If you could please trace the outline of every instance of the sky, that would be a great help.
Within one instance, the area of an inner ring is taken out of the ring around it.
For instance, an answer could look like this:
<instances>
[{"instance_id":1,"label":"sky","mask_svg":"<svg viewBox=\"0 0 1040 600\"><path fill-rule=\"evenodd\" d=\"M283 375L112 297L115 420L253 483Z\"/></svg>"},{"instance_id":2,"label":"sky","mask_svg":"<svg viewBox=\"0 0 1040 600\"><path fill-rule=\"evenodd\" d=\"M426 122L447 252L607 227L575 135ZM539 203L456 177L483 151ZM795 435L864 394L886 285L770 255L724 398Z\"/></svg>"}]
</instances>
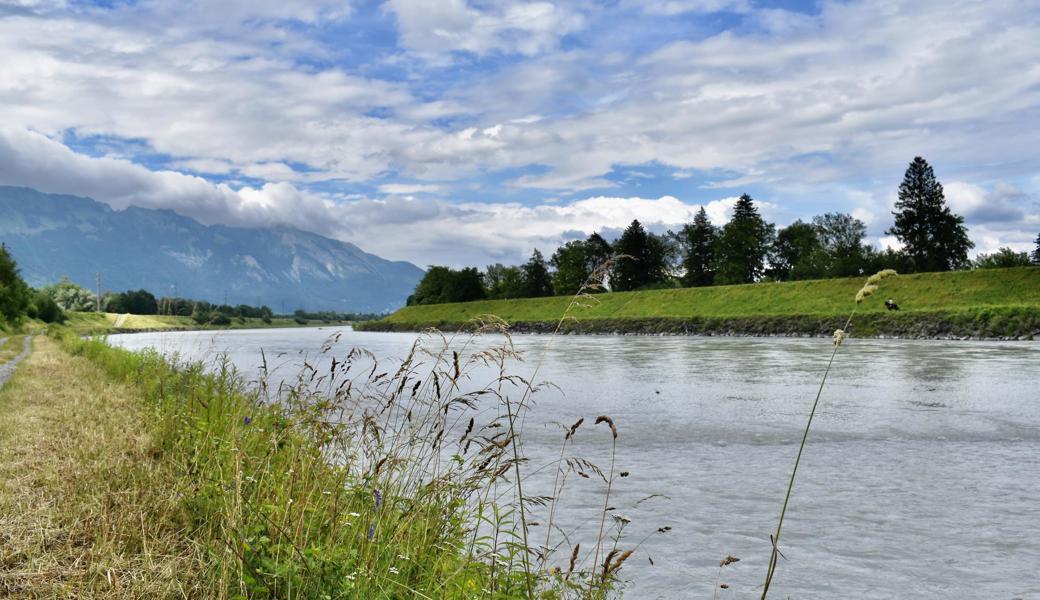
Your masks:
<instances>
[{"instance_id":1,"label":"sky","mask_svg":"<svg viewBox=\"0 0 1040 600\"><path fill-rule=\"evenodd\" d=\"M1040 10L1035 1L890 0L837 2L804 0L572 0L568 2L488 0L0 0L0 184L88 196L115 207L169 208L205 223L253 227L287 225L350 242L387 258L457 266L514 263L595 231L614 235L636 217L656 232L680 227L703 205L714 222L722 225L736 196L748 192L778 227L825 212L848 212L867 223L869 243L886 247L899 182L909 162L920 154L932 164L953 210L964 216L977 252L1031 249L1040 229Z\"/></svg>"}]
</instances>

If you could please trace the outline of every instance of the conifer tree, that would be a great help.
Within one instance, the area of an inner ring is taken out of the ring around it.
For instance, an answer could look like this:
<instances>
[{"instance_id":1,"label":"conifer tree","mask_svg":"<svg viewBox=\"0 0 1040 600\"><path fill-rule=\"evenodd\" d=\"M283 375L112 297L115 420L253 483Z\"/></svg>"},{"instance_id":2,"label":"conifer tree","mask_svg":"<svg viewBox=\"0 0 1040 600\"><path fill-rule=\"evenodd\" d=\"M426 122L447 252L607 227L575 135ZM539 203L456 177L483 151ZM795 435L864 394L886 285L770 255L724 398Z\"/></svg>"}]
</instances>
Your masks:
<instances>
[{"instance_id":1,"label":"conifer tree","mask_svg":"<svg viewBox=\"0 0 1040 600\"><path fill-rule=\"evenodd\" d=\"M750 283L758 280L764 274L766 254L772 243L774 235L774 226L770 223L765 222L759 214L752 198L744 193L735 204L732 219L723 227L718 244L718 252L716 282L723 284Z\"/></svg>"},{"instance_id":2,"label":"conifer tree","mask_svg":"<svg viewBox=\"0 0 1040 600\"><path fill-rule=\"evenodd\" d=\"M897 237L904 245L904 250L915 271L946 271L969 266L968 252L974 245L968 237L963 218L951 212L945 201L942 185L938 182L930 165L921 157L916 157L910 164L900 185L896 204L895 223L886 233Z\"/></svg>"},{"instance_id":3,"label":"conifer tree","mask_svg":"<svg viewBox=\"0 0 1040 600\"><path fill-rule=\"evenodd\" d=\"M709 220L704 207L701 206L692 223L685 224L678 236L682 251L682 267L683 271L682 280L683 285L689 287L709 286L714 283L715 275L715 257L719 231Z\"/></svg>"},{"instance_id":4,"label":"conifer tree","mask_svg":"<svg viewBox=\"0 0 1040 600\"><path fill-rule=\"evenodd\" d=\"M610 273L610 286L613 291L623 291L634 290L652 284L664 281L667 275L667 261L668 249L662 241L645 230L638 220L634 220L614 244L615 255L619 256Z\"/></svg>"},{"instance_id":5,"label":"conifer tree","mask_svg":"<svg viewBox=\"0 0 1040 600\"><path fill-rule=\"evenodd\" d=\"M524 283L525 297L541 297L553 295L552 280L550 276L547 262L539 250L535 249L530 260L522 266Z\"/></svg>"}]
</instances>

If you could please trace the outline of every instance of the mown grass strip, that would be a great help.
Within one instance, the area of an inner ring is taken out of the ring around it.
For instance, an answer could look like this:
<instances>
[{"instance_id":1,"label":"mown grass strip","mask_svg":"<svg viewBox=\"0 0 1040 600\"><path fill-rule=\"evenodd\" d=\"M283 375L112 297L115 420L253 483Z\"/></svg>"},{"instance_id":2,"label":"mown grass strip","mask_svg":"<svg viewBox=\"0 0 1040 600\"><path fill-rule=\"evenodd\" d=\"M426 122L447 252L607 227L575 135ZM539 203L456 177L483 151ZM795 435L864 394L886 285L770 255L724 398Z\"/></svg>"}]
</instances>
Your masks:
<instances>
[{"instance_id":1,"label":"mown grass strip","mask_svg":"<svg viewBox=\"0 0 1040 600\"><path fill-rule=\"evenodd\" d=\"M182 491L149 430L150 416L133 388L110 380L85 358L66 355L55 340L37 336L34 350L0 393L0 540L0 596L16 598L176 598L205 596L196 575L205 568L205 558L192 540L187 518L180 501Z\"/></svg>"}]
</instances>

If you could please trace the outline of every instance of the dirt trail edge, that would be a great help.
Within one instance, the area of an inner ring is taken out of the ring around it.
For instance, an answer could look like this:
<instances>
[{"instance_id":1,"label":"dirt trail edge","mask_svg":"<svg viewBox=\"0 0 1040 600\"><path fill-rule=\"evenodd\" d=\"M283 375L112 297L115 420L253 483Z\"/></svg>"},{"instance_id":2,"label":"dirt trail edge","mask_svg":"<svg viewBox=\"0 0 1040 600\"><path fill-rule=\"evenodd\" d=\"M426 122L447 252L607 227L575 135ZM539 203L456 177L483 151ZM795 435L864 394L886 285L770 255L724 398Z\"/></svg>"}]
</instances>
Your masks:
<instances>
[{"instance_id":1,"label":"dirt trail edge","mask_svg":"<svg viewBox=\"0 0 1040 600\"><path fill-rule=\"evenodd\" d=\"M23 348L21 352L11 360L0 365L0 388L4 385L14 371L20 361L26 357L31 352L32 336L26 335L23 340Z\"/></svg>"}]
</instances>

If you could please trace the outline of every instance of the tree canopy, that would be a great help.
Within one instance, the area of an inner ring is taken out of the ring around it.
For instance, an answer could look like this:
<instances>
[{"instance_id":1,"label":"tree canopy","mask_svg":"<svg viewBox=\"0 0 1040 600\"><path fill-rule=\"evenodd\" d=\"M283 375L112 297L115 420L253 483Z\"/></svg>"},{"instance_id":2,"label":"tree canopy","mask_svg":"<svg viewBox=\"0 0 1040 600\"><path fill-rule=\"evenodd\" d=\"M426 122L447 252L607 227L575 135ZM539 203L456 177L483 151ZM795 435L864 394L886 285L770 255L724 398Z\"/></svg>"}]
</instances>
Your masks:
<instances>
[{"instance_id":1,"label":"tree canopy","mask_svg":"<svg viewBox=\"0 0 1040 600\"><path fill-rule=\"evenodd\" d=\"M774 237L774 226L764 221L750 196L744 193L735 204L732 218L722 229L718 244L717 274L716 279L718 283L728 284L741 283L750 283L758 280L765 273L765 258Z\"/></svg>"},{"instance_id":2,"label":"tree canopy","mask_svg":"<svg viewBox=\"0 0 1040 600\"><path fill-rule=\"evenodd\" d=\"M28 285L22 280L16 263L5 246L0 246L0 319L13 324L26 316L32 303L32 297Z\"/></svg>"},{"instance_id":3,"label":"tree canopy","mask_svg":"<svg viewBox=\"0 0 1040 600\"><path fill-rule=\"evenodd\" d=\"M668 246L662 239L647 232L637 220L633 220L614 244L614 252L617 259L610 272L610 286L613 291L625 291L634 290L664 281L668 272Z\"/></svg>"},{"instance_id":4,"label":"tree canopy","mask_svg":"<svg viewBox=\"0 0 1040 600\"><path fill-rule=\"evenodd\" d=\"M944 271L966 267L968 263L968 252L974 245L968 237L963 218L951 212L946 204L942 186L936 178L932 168L923 158L918 156L910 164L900 185L894 215L895 223L886 233L896 236L904 245L904 250L915 271Z\"/></svg>"},{"instance_id":5,"label":"tree canopy","mask_svg":"<svg viewBox=\"0 0 1040 600\"><path fill-rule=\"evenodd\" d=\"M480 272L475 268L470 267L456 270L443 266L431 266L417 286L415 292L408 299L408 304L432 304L469 301L482 299L486 296Z\"/></svg>"},{"instance_id":6,"label":"tree canopy","mask_svg":"<svg viewBox=\"0 0 1040 600\"><path fill-rule=\"evenodd\" d=\"M555 251L550 260L553 269L552 284L556 295L572 295L584 288L590 292L598 291L604 281L589 281L598 268L608 260L612 254L612 249L609 243L597 233L593 233L585 240L574 240L566 243ZM588 287L587 284L597 284Z\"/></svg>"},{"instance_id":7,"label":"tree canopy","mask_svg":"<svg viewBox=\"0 0 1040 600\"><path fill-rule=\"evenodd\" d=\"M976 258L973 264L975 268L985 269L990 268L1005 268L1027 266L1031 264L1030 255L1026 252L1015 252L1011 248L1003 247L991 254L980 253Z\"/></svg>"},{"instance_id":8,"label":"tree canopy","mask_svg":"<svg viewBox=\"0 0 1040 600\"><path fill-rule=\"evenodd\" d=\"M715 261L716 250L719 234L719 229L711 223L703 206L701 206L692 223L686 223L677 235L682 255L682 282L684 286L692 287L709 286L714 283L716 268Z\"/></svg>"}]
</instances>

